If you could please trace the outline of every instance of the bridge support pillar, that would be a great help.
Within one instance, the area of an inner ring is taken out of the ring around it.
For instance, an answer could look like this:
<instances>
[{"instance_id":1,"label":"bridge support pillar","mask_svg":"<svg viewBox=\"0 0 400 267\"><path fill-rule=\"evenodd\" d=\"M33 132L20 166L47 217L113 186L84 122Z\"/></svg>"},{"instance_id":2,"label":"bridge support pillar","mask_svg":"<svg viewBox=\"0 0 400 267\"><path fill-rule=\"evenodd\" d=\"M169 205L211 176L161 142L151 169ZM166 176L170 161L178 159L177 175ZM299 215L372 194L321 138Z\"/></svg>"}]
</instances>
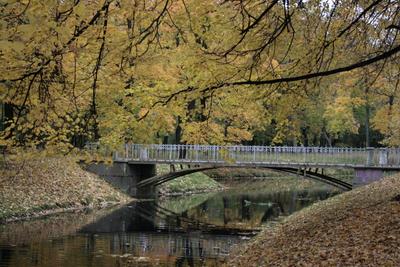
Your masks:
<instances>
[{"instance_id":1,"label":"bridge support pillar","mask_svg":"<svg viewBox=\"0 0 400 267\"><path fill-rule=\"evenodd\" d=\"M90 164L86 166L86 170L93 173L97 174L114 187L127 194L133 197L142 198L147 198L154 197L156 194L155 188L144 188L137 190L136 184L142 180L156 176L156 164L131 164L124 162L115 162L109 165L102 163L94 164Z\"/></svg>"},{"instance_id":2,"label":"bridge support pillar","mask_svg":"<svg viewBox=\"0 0 400 267\"><path fill-rule=\"evenodd\" d=\"M139 199L153 199L157 197L158 193L157 188L153 186L149 186L147 187L143 187L136 189L136 192L134 196L135 197Z\"/></svg>"},{"instance_id":3,"label":"bridge support pillar","mask_svg":"<svg viewBox=\"0 0 400 267\"><path fill-rule=\"evenodd\" d=\"M384 175L384 170L380 169L364 168L356 168L355 171L355 175L353 181L353 188L371 183L378 180L382 179Z\"/></svg>"}]
</instances>

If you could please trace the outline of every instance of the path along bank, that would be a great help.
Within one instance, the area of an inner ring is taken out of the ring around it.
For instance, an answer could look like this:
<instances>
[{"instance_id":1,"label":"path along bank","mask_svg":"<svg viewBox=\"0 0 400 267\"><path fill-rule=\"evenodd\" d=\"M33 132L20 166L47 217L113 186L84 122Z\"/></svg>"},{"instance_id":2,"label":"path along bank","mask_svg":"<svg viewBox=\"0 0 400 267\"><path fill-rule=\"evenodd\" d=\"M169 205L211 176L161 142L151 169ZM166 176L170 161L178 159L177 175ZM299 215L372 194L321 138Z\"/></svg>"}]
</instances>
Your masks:
<instances>
[{"instance_id":1,"label":"path along bank","mask_svg":"<svg viewBox=\"0 0 400 267\"><path fill-rule=\"evenodd\" d=\"M231 254L233 256L225 266L400 266L400 173L373 183L336 196L332 198L315 204L288 217L284 222L263 231L243 248L239 248Z\"/></svg>"},{"instance_id":2,"label":"path along bank","mask_svg":"<svg viewBox=\"0 0 400 267\"><path fill-rule=\"evenodd\" d=\"M3 162L0 171L0 223L42 216L44 215L88 208L98 208L129 201L133 199L115 189L102 179L95 175L83 170L76 162L73 158L63 157L58 158L49 158L22 160L11 162Z\"/></svg>"}]
</instances>

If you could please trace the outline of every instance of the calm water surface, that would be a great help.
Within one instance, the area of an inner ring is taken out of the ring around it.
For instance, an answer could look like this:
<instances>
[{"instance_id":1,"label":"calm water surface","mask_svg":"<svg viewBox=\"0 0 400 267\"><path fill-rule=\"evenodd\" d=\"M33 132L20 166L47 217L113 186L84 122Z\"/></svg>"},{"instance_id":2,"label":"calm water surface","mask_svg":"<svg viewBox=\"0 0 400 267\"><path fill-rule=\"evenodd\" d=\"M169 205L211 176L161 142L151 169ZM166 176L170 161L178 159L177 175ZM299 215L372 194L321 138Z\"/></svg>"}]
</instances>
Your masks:
<instances>
[{"instance_id":1,"label":"calm water surface","mask_svg":"<svg viewBox=\"0 0 400 267\"><path fill-rule=\"evenodd\" d=\"M84 213L73 213L54 216L45 219L16 223L0 226L0 266L69 266L73 267L86 266L219 266L234 247L248 241L264 225L275 222L288 215L316 201L323 200L335 194L324 187L309 191L295 191L275 192L259 189L250 191L236 190L143 202L136 202L120 207Z\"/></svg>"}]
</instances>

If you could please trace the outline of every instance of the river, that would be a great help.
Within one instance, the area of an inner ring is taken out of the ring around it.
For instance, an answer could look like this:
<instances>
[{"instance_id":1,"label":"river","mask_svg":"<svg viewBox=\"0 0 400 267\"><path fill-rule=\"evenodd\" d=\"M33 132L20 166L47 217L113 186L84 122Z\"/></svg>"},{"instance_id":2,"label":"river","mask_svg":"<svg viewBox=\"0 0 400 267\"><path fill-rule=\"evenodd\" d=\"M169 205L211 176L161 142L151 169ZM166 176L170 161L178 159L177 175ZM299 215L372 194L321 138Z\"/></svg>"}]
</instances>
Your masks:
<instances>
[{"instance_id":1,"label":"river","mask_svg":"<svg viewBox=\"0 0 400 267\"><path fill-rule=\"evenodd\" d=\"M23 266L68 266L72 267L87 266L219 266L226 258L235 246L242 245L253 237L262 228L275 223L287 216L317 201L323 200L337 193L325 186L304 190L283 190L273 191L267 187L255 187L249 190L240 187L220 192L161 199L154 201L133 202L126 205L95 211L87 211L83 213L68 213L29 221L0 225L0 267Z\"/></svg>"}]
</instances>

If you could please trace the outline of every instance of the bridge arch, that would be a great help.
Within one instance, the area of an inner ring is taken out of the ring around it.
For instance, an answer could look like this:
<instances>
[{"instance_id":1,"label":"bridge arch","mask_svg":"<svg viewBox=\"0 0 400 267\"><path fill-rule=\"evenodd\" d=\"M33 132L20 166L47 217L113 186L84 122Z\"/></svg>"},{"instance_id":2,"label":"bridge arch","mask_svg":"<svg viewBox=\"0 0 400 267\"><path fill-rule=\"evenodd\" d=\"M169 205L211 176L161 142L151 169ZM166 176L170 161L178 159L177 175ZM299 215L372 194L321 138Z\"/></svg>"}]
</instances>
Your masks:
<instances>
[{"instance_id":1,"label":"bridge arch","mask_svg":"<svg viewBox=\"0 0 400 267\"><path fill-rule=\"evenodd\" d=\"M172 172L156 176L140 181L136 186L138 190L151 187L154 187L183 176L190 174L207 170L222 168L244 168L244 166L209 166L205 167L198 167L185 169ZM307 178L325 183L334 186L343 190L347 191L353 189L351 184L330 176L310 170L293 168L287 167L280 167L272 166L270 167L257 167L263 169L267 169L293 174L300 175Z\"/></svg>"}]
</instances>

